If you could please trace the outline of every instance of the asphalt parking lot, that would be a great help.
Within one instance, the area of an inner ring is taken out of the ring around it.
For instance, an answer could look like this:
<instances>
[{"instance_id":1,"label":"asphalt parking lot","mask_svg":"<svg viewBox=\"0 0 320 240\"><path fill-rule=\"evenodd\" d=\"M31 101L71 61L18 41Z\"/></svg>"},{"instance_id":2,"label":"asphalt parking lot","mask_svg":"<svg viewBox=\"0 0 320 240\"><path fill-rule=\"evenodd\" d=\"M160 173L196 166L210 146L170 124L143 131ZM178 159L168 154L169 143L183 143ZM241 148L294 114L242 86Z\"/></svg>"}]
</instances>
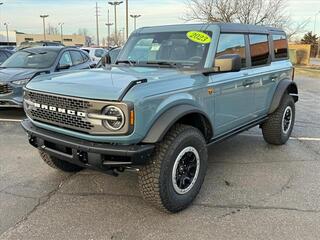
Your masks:
<instances>
[{"instance_id":1,"label":"asphalt parking lot","mask_svg":"<svg viewBox=\"0 0 320 240\"><path fill-rule=\"evenodd\" d=\"M292 139L284 146L279 147L267 145L262 138L260 130L256 128L216 145L210 149L209 166L205 182L200 194L193 205L183 212L172 215L162 213L144 203L138 191L136 174L128 172L117 178L91 171L84 171L74 175L60 173L46 166L40 159L36 150L28 145L26 137L18 122L23 116L23 112L15 110L0 110L0 239L135 239L300 239L320 239L320 94L320 71L311 72L300 70L295 77L300 89L300 101L297 105L296 123Z\"/></svg>"}]
</instances>

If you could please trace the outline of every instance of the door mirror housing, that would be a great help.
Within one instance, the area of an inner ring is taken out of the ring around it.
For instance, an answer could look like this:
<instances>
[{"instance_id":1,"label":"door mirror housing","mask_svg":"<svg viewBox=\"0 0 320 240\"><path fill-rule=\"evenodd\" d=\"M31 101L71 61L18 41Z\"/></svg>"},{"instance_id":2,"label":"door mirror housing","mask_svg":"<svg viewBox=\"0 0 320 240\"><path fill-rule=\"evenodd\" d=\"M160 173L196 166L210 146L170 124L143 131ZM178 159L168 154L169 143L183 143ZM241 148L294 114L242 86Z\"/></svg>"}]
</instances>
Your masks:
<instances>
[{"instance_id":1,"label":"door mirror housing","mask_svg":"<svg viewBox=\"0 0 320 240\"><path fill-rule=\"evenodd\" d=\"M224 54L226 55L222 55L216 58L214 63L214 67L217 73L218 72L236 72L240 71L242 66L241 59L240 55L236 54Z\"/></svg>"},{"instance_id":2,"label":"door mirror housing","mask_svg":"<svg viewBox=\"0 0 320 240\"><path fill-rule=\"evenodd\" d=\"M101 64L103 67L107 65L110 65L111 63L111 57L108 52L106 55L101 58Z\"/></svg>"},{"instance_id":3,"label":"door mirror housing","mask_svg":"<svg viewBox=\"0 0 320 240\"><path fill-rule=\"evenodd\" d=\"M70 69L71 65L69 64L65 64L63 65L59 65L57 68L57 70L65 70Z\"/></svg>"}]
</instances>

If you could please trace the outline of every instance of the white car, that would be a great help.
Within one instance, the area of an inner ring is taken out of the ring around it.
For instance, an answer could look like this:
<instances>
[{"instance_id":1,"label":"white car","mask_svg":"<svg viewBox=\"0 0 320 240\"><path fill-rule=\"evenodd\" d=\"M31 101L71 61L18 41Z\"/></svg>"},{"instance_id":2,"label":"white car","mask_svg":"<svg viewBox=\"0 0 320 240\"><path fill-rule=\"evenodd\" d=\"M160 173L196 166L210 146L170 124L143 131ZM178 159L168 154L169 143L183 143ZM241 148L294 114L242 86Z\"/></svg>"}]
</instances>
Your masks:
<instances>
[{"instance_id":1,"label":"white car","mask_svg":"<svg viewBox=\"0 0 320 240\"><path fill-rule=\"evenodd\" d=\"M105 49L101 48L96 48L89 47L85 48L81 48L82 50L87 52L89 55L92 61L97 64L100 60L101 58L107 54L107 51Z\"/></svg>"}]
</instances>

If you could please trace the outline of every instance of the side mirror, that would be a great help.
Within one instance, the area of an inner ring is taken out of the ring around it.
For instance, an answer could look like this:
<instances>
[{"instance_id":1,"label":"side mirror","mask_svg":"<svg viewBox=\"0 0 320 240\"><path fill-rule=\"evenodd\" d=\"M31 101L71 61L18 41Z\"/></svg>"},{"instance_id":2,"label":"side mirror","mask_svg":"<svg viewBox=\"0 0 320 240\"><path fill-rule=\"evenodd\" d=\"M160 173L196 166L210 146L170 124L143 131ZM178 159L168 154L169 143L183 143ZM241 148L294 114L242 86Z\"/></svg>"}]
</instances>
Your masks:
<instances>
[{"instance_id":1,"label":"side mirror","mask_svg":"<svg viewBox=\"0 0 320 240\"><path fill-rule=\"evenodd\" d=\"M72 66L68 64L63 64L65 65L59 65L57 68L57 70L66 70L70 68Z\"/></svg>"},{"instance_id":2,"label":"side mirror","mask_svg":"<svg viewBox=\"0 0 320 240\"><path fill-rule=\"evenodd\" d=\"M107 65L110 65L111 63L111 57L108 52L106 55L101 58L101 64L103 67Z\"/></svg>"},{"instance_id":3,"label":"side mirror","mask_svg":"<svg viewBox=\"0 0 320 240\"><path fill-rule=\"evenodd\" d=\"M220 56L215 59L214 66L216 72L236 72L240 71L242 66L241 59L240 55L236 54L226 54L221 56Z\"/></svg>"}]
</instances>

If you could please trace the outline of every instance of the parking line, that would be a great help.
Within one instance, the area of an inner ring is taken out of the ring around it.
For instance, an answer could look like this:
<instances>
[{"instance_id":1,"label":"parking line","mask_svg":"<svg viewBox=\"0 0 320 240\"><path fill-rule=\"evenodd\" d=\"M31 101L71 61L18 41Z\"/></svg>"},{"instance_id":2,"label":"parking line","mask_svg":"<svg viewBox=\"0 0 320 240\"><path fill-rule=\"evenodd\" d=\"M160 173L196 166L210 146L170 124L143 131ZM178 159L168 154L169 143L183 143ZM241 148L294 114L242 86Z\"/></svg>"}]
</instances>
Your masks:
<instances>
[{"instance_id":1,"label":"parking line","mask_svg":"<svg viewBox=\"0 0 320 240\"><path fill-rule=\"evenodd\" d=\"M308 137L290 137L291 140L307 141L320 141L320 138ZM257 137L263 137L262 135L256 134L241 134L241 136Z\"/></svg>"},{"instance_id":2,"label":"parking line","mask_svg":"<svg viewBox=\"0 0 320 240\"><path fill-rule=\"evenodd\" d=\"M20 122L23 120L15 119L0 119L0 122Z\"/></svg>"}]
</instances>

